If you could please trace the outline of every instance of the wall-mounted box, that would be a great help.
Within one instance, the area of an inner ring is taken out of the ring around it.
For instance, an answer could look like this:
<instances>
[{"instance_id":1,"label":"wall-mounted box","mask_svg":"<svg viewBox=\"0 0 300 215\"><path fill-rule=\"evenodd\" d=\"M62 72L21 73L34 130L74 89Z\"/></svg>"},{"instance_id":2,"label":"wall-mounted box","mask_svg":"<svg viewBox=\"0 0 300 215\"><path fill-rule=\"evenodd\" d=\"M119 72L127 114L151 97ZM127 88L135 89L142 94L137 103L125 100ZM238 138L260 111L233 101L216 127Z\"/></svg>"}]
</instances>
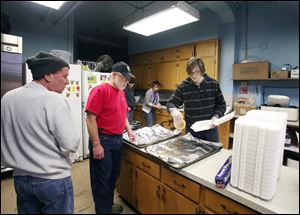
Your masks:
<instances>
[{"instance_id":1,"label":"wall-mounted box","mask_svg":"<svg viewBox=\"0 0 300 215\"><path fill-rule=\"evenodd\" d=\"M288 78L288 71L272 71L271 74L271 78L274 79L283 79Z\"/></svg>"},{"instance_id":2,"label":"wall-mounted box","mask_svg":"<svg viewBox=\"0 0 300 215\"><path fill-rule=\"evenodd\" d=\"M237 64L233 64L233 80L251 80L268 79L271 66L270 62L266 61L255 61L257 62L252 62Z\"/></svg>"}]
</instances>

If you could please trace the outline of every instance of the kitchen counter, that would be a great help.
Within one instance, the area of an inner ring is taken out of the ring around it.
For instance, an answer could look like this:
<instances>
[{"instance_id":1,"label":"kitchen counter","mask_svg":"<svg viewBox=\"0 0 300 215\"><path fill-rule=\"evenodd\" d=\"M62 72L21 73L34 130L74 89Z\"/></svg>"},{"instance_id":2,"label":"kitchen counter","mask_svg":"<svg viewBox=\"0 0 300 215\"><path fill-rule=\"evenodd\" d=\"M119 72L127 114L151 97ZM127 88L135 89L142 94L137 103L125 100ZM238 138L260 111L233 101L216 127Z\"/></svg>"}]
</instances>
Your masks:
<instances>
[{"instance_id":1,"label":"kitchen counter","mask_svg":"<svg viewBox=\"0 0 300 215\"><path fill-rule=\"evenodd\" d=\"M247 206L252 209L261 213L298 214L299 212L299 172L298 170L283 166L281 172L276 193L272 200L268 201L259 198L233 187L229 183L225 189L220 189L215 186L214 178L217 173L223 164L232 152L231 150L221 149L221 151L182 169L177 169L171 168L173 171L190 179L227 197ZM156 162L159 162L158 159L146 153L144 149L137 148L130 144L124 143L131 149Z\"/></svg>"}]
</instances>

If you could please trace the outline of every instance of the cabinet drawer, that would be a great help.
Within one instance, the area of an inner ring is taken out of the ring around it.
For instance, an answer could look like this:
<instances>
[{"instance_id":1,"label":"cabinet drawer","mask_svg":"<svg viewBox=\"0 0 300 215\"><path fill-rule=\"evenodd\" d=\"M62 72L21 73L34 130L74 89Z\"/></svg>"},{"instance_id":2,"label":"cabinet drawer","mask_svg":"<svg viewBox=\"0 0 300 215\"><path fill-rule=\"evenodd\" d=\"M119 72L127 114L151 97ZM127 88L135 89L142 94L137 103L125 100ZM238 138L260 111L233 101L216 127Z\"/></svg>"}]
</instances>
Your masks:
<instances>
[{"instance_id":1,"label":"cabinet drawer","mask_svg":"<svg viewBox=\"0 0 300 215\"><path fill-rule=\"evenodd\" d=\"M257 212L252 210L245 206L236 202L235 201L228 198L209 189L205 189L205 207L207 207L213 211L219 214L257 214Z\"/></svg>"},{"instance_id":2,"label":"cabinet drawer","mask_svg":"<svg viewBox=\"0 0 300 215\"><path fill-rule=\"evenodd\" d=\"M135 154L135 162L137 166L152 176L158 179L160 179L160 166L154 162L138 154Z\"/></svg>"},{"instance_id":3,"label":"cabinet drawer","mask_svg":"<svg viewBox=\"0 0 300 215\"><path fill-rule=\"evenodd\" d=\"M123 159L124 159L132 163L134 163L134 152L129 149L125 147L124 146L123 153Z\"/></svg>"},{"instance_id":4,"label":"cabinet drawer","mask_svg":"<svg viewBox=\"0 0 300 215\"><path fill-rule=\"evenodd\" d=\"M165 168L162 168L162 182L175 190L193 201L197 203L199 202L200 192L200 185L173 172Z\"/></svg>"}]
</instances>

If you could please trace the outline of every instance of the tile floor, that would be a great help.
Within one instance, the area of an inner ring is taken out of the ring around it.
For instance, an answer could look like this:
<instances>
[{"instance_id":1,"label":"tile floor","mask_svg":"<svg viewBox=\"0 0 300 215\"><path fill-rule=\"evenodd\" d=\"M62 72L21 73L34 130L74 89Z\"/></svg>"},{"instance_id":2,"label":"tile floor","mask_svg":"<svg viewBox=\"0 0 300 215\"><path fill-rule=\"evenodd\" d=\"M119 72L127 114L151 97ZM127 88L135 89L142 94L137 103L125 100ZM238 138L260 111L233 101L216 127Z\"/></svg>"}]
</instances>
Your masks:
<instances>
[{"instance_id":1,"label":"tile floor","mask_svg":"<svg viewBox=\"0 0 300 215\"><path fill-rule=\"evenodd\" d=\"M89 173L89 159L82 160L84 161L74 163L72 167L72 178L74 191L75 211L76 214L95 214L94 204L92 195L91 191ZM3 180L1 175L1 214L17 214L16 201L16 196L14 188L13 178L11 177L3 178ZM115 203L123 205L124 210L122 214L133 214L135 213L126 203L122 201L117 192L115 194Z\"/></svg>"}]
</instances>

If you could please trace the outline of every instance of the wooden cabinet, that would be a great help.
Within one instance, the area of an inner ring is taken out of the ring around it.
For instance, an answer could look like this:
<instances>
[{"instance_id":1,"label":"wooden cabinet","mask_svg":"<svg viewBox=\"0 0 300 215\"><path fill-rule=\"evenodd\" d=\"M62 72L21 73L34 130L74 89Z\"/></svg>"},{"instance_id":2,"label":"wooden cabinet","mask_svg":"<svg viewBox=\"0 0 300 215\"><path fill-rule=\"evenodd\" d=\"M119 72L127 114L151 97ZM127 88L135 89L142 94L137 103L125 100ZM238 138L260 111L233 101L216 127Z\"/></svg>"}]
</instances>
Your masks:
<instances>
[{"instance_id":1,"label":"wooden cabinet","mask_svg":"<svg viewBox=\"0 0 300 215\"><path fill-rule=\"evenodd\" d=\"M198 210L198 205L186 198L185 197L164 185L160 185L160 189L161 193L160 196L160 200L162 201L160 214L195 214Z\"/></svg>"},{"instance_id":2,"label":"wooden cabinet","mask_svg":"<svg viewBox=\"0 0 300 215\"><path fill-rule=\"evenodd\" d=\"M142 65L138 66L132 66L131 69L132 73L135 75L136 85L137 88L146 89L148 85L149 79L150 69L148 65Z\"/></svg>"},{"instance_id":3,"label":"wooden cabinet","mask_svg":"<svg viewBox=\"0 0 300 215\"><path fill-rule=\"evenodd\" d=\"M168 90L174 90L176 89L177 79L177 63L175 62L169 62L161 64L160 63L160 68L159 72L160 74L159 79L162 84L161 89Z\"/></svg>"},{"instance_id":4,"label":"wooden cabinet","mask_svg":"<svg viewBox=\"0 0 300 215\"><path fill-rule=\"evenodd\" d=\"M194 51L195 47L194 44L186 44L188 45L181 46L177 48L177 56L178 60L187 60L194 56Z\"/></svg>"},{"instance_id":5,"label":"wooden cabinet","mask_svg":"<svg viewBox=\"0 0 300 215\"><path fill-rule=\"evenodd\" d=\"M215 213L222 214L256 214L257 212L252 210L245 206L236 202L209 189L205 189L205 201L204 199L205 208L207 208L207 211L211 211Z\"/></svg>"},{"instance_id":6,"label":"wooden cabinet","mask_svg":"<svg viewBox=\"0 0 300 215\"><path fill-rule=\"evenodd\" d=\"M188 75L186 71L186 68L187 60L185 60L177 62L177 85L180 85L182 82L183 81L188 77Z\"/></svg>"},{"instance_id":7,"label":"wooden cabinet","mask_svg":"<svg viewBox=\"0 0 300 215\"><path fill-rule=\"evenodd\" d=\"M146 65L148 65L150 62L150 55L149 53L146 53L142 54L138 54L129 56L129 62L130 66Z\"/></svg>"},{"instance_id":8,"label":"wooden cabinet","mask_svg":"<svg viewBox=\"0 0 300 215\"><path fill-rule=\"evenodd\" d=\"M143 171L137 168L135 170L135 179L136 195L136 199L135 203L137 208L140 213L148 214L152 213L156 214L160 214L161 208L160 203L161 205L160 198L160 182L149 175Z\"/></svg>"},{"instance_id":9,"label":"wooden cabinet","mask_svg":"<svg viewBox=\"0 0 300 215\"><path fill-rule=\"evenodd\" d=\"M184 214L195 213L198 209L198 205L194 203L178 193L174 191L166 186L162 185L160 182L139 169L136 169L136 204L137 208L140 213L153 214Z\"/></svg>"},{"instance_id":10,"label":"wooden cabinet","mask_svg":"<svg viewBox=\"0 0 300 215\"><path fill-rule=\"evenodd\" d=\"M165 168L162 168L162 182L167 185L171 188L175 190L196 203L199 203L200 195L200 185L191 181L191 180L185 178Z\"/></svg>"},{"instance_id":11,"label":"wooden cabinet","mask_svg":"<svg viewBox=\"0 0 300 215\"><path fill-rule=\"evenodd\" d=\"M135 190L134 182L135 178L134 177L134 165L130 163L125 159L123 159L122 162L121 167L121 171L119 179L118 177L117 187L118 191L121 195L121 196L127 200L127 202L134 206L135 204L135 198L134 193L135 195L134 188Z\"/></svg>"},{"instance_id":12,"label":"wooden cabinet","mask_svg":"<svg viewBox=\"0 0 300 215\"><path fill-rule=\"evenodd\" d=\"M161 63L162 61L162 56L163 58L162 53L163 52L157 51L153 52L151 52L150 55L150 62L152 66L152 64Z\"/></svg>"},{"instance_id":13,"label":"wooden cabinet","mask_svg":"<svg viewBox=\"0 0 300 215\"><path fill-rule=\"evenodd\" d=\"M216 80L220 79L219 78L219 75L217 70L217 66L215 56L209 56L208 57L204 57L200 58L202 59L205 66L206 74L211 77L215 79Z\"/></svg>"},{"instance_id":14,"label":"wooden cabinet","mask_svg":"<svg viewBox=\"0 0 300 215\"><path fill-rule=\"evenodd\" d=\"M126 200L141 213L150 214L196 214L200 213L211 214L231 214L240 213L251 214L258 213L249 208L212 190L201 185L173 171L162 166L138 153L132 151L126 144L122 164L121 173L118 181L117 188L121 196Z\"/></svg>"},{"instance_id":15,"label":"wooden cabinet","mask_svg":"<svg viewBox=\"0 0 300 215\"><path fill-rule=\"evenodd\" d=\"M217 51L217 40L209 40L207 41L201 41L197 43L196 44L196 56L202 58L202 57L211 56L215 56Z\"/></svg>"},{"instance_id":16,"label":"wooden cabinet","mask_svg":"<svg viewBox=\"0 0 300 215\"><path fill-rule=\"evenodd\" d=\"M177 49L175 48L167 48L169 49L165 49L161 51L162 55L162 62L169 62L176 61L177 59Z\"/></svg>"},{"instance_id":17,"label":"wooden cabinet","mask_svg":"<svg viewBox=\"0 0 300 215\"><path fill-rule=\"evenodd\" d=\"M135 68L131 70L137 70L142 71L137 74L136 83L137 81L136 87L142 89L147 89L151 87L151 83L155 80L159 80L162 85L161 89L168 90L173 90L184 80L188 77L186 70L186 66L187 60L193 56L197 56L201 58L204 62L206 69L206 73L211 77L219 81L219 75L218 71L219 63L219 41L215 39L211 40L203 41L198 42L175 47L160 50L139 55L130 56L130 66L136 67L139 66L138 70ZM140 66L148 66L149 66L147 70Z\"/></svg>"},{"instance_id":18,"label":"wooden cabinet","mask_svg":"<svg viewBox=\"0 0 300 215\"><path fill-rule=\"evenodd\" d=\"M138 167L150 175L158 179L160 179L160 166L156 163L146 158L145 157L138 154L135 154L135 163L137 167Z\"/></svg>"},{"instance_id":19,"label":"wooden cabinet","mask_svg":"<svg viewBox=\"0 0 300 215\"><path fill-rule=\"evenodd\" d=\"M196 43L195 50L195 56L201 58L203 61L205 65L206 73L207 74L211 77L215 79L215 80L219 80L219 44L218 40L210 40L206 41L203 41Z\"/></svg>"}]
</instances>

